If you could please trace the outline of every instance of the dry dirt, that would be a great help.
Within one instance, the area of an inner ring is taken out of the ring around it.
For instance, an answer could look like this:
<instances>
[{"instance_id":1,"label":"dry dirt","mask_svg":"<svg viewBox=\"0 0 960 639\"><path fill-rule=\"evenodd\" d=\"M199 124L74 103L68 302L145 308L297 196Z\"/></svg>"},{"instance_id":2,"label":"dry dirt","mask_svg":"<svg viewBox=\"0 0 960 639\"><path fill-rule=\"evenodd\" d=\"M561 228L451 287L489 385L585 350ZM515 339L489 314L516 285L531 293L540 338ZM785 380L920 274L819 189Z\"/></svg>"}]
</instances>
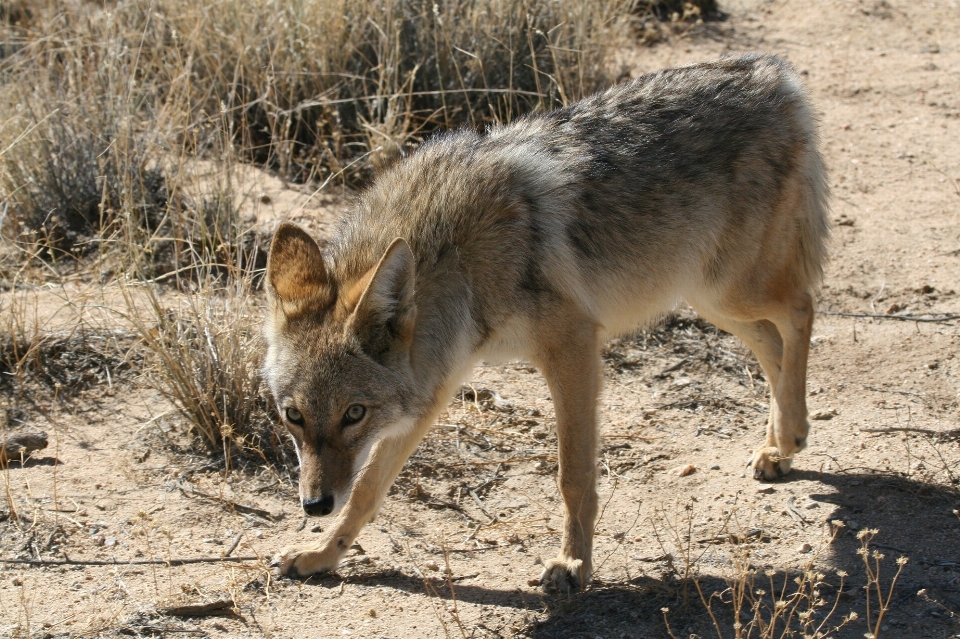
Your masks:
<instances>
[{"instance_id":1,"label":"dry dirt","mask_svg":"<svg viewBox=\"0 0 960 639\"><path fill-rule=\"evenodd\" d=\"M268 560L282 546L314 536L322 520L302 521L293 477L264 465L223 474L222 464L185 452L183 426L160 398L135 383L136 360L124 364L96 342L88 353L60 353L70 379L49 378L46 394L8 397L9 426L42 428L51 434L51 446L23 465L12 464L2 472L6 503L0 511L0 555L5 558L116 560L115 566L29 566L7 563L0 570L0 634L42 636L114 635L316 637L665 637L664 606L677 637L717 635L692 585L683 583L689 556L705 593L724 589L739 555L781 584L810 562L826 575L822 595L840 603L833 622L852 609L861 615L837 636L860 637L867 631L863 566L857 553L857 529L880 529L873 546L885 553L882 582L887 589L897 555L910 558L891 598L881 637L956 637L960 629L947 610L916 595L921 588L948 609L960 611L960 522L957 506L960 365L957 321L900 321L889 316L960 313L960 6L957 1L812 0L805 2L734 0L720 3L730 19L702 25L650 47L624 53L633 74L737 51L767 51L785 55L801 70L818 109L833 192L834 243L815 328L809 380L813 435L787 479L762 485L743 472L749 450L762 440L768 391L753 357L735 340L682 311L666 325L608 345L601 411L603 438L599 467L602 514L597 524L595 583L585 593L568 598L543 596L531 583L557 548L561 521L551 400L539 374L523 363L476 369L470 393L456 399L406 467L377 520L366 528L338 573L300 581L272 576ZM342 203L307 196L264 176L261 217L313 219L315 233L327 236ZM232 599L236 607L198 618L157 613L164 606ZM182 565L124 565L123 561L218 556L228 552L260 561ZM734 637L732 608L719 601L713 605L724 637ZM831 521L846 522L831 543ZM837 569L849 573L841 593Z\"/></svg>"}]
</instances>

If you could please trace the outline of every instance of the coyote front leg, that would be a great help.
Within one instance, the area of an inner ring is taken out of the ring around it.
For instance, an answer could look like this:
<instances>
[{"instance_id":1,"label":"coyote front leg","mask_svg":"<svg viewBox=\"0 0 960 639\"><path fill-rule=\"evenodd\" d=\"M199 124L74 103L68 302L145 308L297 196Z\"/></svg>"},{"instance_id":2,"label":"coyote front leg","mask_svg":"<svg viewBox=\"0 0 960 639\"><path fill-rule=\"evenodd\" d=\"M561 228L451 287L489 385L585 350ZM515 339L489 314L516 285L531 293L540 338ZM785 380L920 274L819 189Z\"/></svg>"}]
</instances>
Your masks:
<instances>
[{"instance_id":1,"label":"coyote front leg","mask_svg":"<svg viewBox=\"0 0 960 639\"><path fill-rule=\"evenodd\" d=\"M551 333L552 343L545 345L538 362L548 383L555 406L559 449L558 454L559 463L558 482L565 508L564 526L560 554L546 563L541 579L542 587L548 591L570 592L584 587L590 580L592 569L592 544L595 520L597 513L596 470L597 429L596 404L601 382L597 327L589 322L579 322L573 325Z\"/></svg>"},{"instance_id":2,"label":"coyote front leg","mask_svg":"<svg viewBox=\"0 0 960 639\"><path fill-rule=\"evenodd\" d=\"M432 416L419 422L414 430L397 438L379 440L373 446L366 462L355 478L349 497L343 509L330 528L317 543L296 545L285 548L281 554L281 574L296 574L302 576L334 570L351 546L363 527L376 516L390 486L432 422Z\"/></svg>"}]
</instances>

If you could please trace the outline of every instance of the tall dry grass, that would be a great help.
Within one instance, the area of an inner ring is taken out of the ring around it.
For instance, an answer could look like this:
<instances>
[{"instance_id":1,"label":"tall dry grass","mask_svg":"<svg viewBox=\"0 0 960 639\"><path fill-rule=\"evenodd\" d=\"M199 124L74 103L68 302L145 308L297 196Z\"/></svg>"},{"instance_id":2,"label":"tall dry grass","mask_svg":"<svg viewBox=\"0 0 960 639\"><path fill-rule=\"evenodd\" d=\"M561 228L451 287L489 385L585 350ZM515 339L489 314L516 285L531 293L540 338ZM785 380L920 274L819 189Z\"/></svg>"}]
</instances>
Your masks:
<instances>
[{"instance_id":1,"label":"tall dry grass","mask_svg":"<svg viewBox=\"0 0 960 639\"><path fill-rule=\"evenodd\" d=\"M125 322L135 325L148 358L142 377L174 403L209 450L228 450L233 443L255 444L272 438L272 422L259 394L257 289L266 238L238 215L238 203L246 195L235 174L237 163L257 163L289 181L318 185L332 180L356 187L436 130L464 126L477 128L566 104L613 81L612 55L632 3L625 0L253 0L103 0L0 0L0 286L72 277L122 283L128 294Z\"/></svg>"},{"instance_id":2,"label":"tall dry grass","mask_svg":"<svg viewBox=\"0 0 960 639\"><path fill-rule=\"evenodd\" d=\"M135 0L97 5L85 2L40 0L19 13L9 1L5 11L20 18L5 25L2 76L6 90L0 112L5 123L0 142L18 142L18 159L5 157L0 170L0 185L25 225L58 235L76 233L77 224L92 226L126 199L128 215L164 206L156 171L161 157L182 150L201 156L210 153L223 129L243 157L271 167L288 179L304 182L346 170L344 177L355 184L369 177L374 161L354 162L369 155L390 157L438 129L506 121L526 112L557 107L610 83L610 52L617 42L614 31L629 2L613 0L378 0L226 0L189 3L178 0Z\"/></svg>"}]
</instances>

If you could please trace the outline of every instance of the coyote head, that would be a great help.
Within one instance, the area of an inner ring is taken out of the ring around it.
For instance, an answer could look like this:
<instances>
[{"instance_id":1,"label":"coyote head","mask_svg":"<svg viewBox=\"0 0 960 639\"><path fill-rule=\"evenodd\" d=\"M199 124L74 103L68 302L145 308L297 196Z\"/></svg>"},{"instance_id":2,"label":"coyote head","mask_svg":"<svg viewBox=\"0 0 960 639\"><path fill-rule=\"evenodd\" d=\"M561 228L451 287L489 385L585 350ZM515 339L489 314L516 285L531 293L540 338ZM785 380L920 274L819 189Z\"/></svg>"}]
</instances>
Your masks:
<instances>
[{"instance_id":1,"label":"coyote head","mask_svg":"<svg viewBox=\"0 0 960 639\"><path fill-rule=\"evenodd\" d=\"M382 440L398 436L412 428L417 410L409 355L417 311L413 300L415 261L408 244L401 239L394 240L375 266L349 281L339 281L315 241L296 225L282 224L274 236L268 260L266 283L269 303L265 331L268 348L263 372L275 399L280 414L295 443L301 467L299 492L304 510L309 515L326 515L338 512L348 499L355 477L361 472L373 446Z\"/></svg>"}]
</instances>

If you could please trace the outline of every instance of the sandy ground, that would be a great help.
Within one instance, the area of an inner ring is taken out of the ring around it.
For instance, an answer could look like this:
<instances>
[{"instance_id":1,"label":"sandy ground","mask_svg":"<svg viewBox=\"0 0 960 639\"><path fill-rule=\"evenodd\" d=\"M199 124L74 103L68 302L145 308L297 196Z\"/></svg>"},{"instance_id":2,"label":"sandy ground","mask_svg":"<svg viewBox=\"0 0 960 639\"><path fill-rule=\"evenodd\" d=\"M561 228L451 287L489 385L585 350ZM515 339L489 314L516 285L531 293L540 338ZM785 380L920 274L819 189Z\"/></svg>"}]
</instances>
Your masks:
<instances>
[{"instance_id":1,"label":"sandy ground","mask_svg":"<svg viewBox=\"0 0 960 639\"><path fill-rule=\"evenodd\" d=\"M821 116L824 149L833 188L834 243L814 332L809 379L813 433L789 478L762 485L743 472L749 450L762 440L768 391L754 359L738 342L682 311L669 324L608 345L601 411L604 438L599 463L602 513L597 525L595 582L585 593L568 598L543 596L532 583L558 546L561 521L551 400L540 375L523 363L477 368L471 386L496 392L501 403L457 397L404 470L377 521L366 528L338 573L299 581L274 576L267 563L280 547L312 536L324 520L302 521L294 477L263 466L222 476L222 466L185 451L183 428L162 398L134 383L136 364L107 358L77 373L96 383L91 390L6 398L9 427L39 427L51 434L51 447L25 464L3 469L4 505L0 507L0 555L6 558L139 561L231 555L262 559L221 564L28 567L7 563L0 570L0 633L38 636L492 637L667 637L662 607L677 637L718 635L692 584L681 579L694 573L704 593L722 591L749 564L765 584L789 582L809 564L824 575L820 592L837 610L826 629L852 610L860 615L835 635L860 638L868 629L864 570L856 531L878 528L873 547L883 553L881 586L887 592L897 556L909 557L882 623L881 637L955 637L960 631L949 611L960 611L960 520L958 516L960 362L957 321L900 321L889 316L960 313L960 3L823 0L804 2L742 0L720 3L730 16L624 57L633 73L717 57L725 52L762 51L784 54L801 70ZM252 215L310 220L317 236L328 236L343 203L289 189L265 175L252 187L263 207ZM211 616L160 615L165 606L225 600L234 606ZM728 594L712 603L722 636L732 638L735 616ZM916 595L923 588L940 606Z\"/></svg>"}]
</instances>

